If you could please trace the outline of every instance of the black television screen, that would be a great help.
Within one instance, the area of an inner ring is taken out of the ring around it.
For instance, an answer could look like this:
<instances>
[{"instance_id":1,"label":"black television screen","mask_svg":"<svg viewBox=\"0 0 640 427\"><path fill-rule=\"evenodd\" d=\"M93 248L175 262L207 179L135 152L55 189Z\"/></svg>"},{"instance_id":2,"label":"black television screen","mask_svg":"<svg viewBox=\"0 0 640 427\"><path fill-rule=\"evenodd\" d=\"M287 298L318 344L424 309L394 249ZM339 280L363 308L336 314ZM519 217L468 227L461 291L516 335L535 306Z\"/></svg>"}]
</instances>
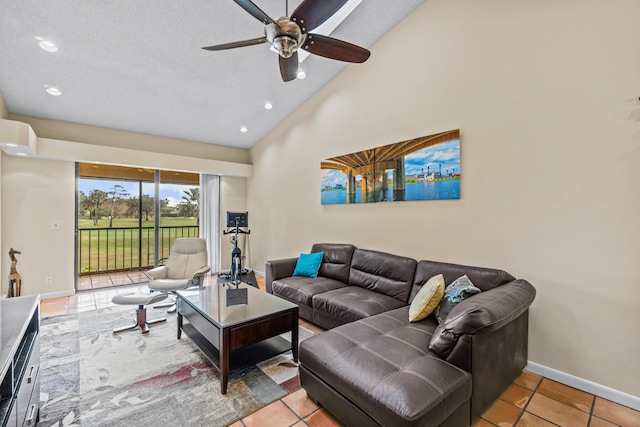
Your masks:
<instances>
[{"instance_id":1,"label":"black television screen","mask_svg":"<svg viewBox=\"0 0 640 427\"><path fill-rule=\"evenodd\" d=\"M248 227L248 212L231 212L227 211L227 227L236 227L236 219L239 227Z\"/></svg>"}]
</instances>

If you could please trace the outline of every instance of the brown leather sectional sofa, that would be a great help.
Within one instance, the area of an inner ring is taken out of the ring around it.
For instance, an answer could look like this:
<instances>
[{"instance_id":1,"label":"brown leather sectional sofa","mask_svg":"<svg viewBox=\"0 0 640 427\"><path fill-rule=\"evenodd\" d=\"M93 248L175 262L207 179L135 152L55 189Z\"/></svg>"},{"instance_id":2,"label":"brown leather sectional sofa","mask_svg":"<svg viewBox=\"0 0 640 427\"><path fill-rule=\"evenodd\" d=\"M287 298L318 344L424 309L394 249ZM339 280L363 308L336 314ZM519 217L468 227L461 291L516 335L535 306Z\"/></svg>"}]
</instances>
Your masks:
<instances>
[{"instance_id":1,"label":"brown leather sectional sofa","mask_svg":"<svg viewBox=\"0 0 640 427\"><path fill-rule=\"evenodd\" d=\"M359 248L348 244L314 244L311 252L325 252L317 278L291 277L298 258L270 261L266 263L266 291L298 304L301 317L329 330L303 341L299 351L301 382L310 398L321 404L348 426L469 426L507 389L527 363L528 333L528 309L535 297L535 290L531 284L500 270L413 259ZM482 291L458 304L449 314L441 326L432 315L418 322L409 323L409 305L424 283L436 274L443 274L447 285L464 274Z\"/></svg>"}]
</instances>

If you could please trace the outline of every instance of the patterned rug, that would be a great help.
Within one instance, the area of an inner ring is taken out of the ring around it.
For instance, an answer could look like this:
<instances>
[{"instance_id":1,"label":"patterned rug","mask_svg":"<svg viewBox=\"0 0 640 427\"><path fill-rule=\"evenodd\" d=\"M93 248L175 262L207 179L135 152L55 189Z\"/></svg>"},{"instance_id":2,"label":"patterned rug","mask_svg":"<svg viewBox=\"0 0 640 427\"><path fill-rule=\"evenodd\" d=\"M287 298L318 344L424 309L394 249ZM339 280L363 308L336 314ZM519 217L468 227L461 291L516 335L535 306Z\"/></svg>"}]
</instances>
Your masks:
<instances>
[{"instance_id":1,"label":"patterned rug","mask_svg":"<svg viewBox=\"0 0 640 427\"><path fill-rule=\"evenodd\" d=\"M167 314L167 322L151 325L149 334L142 335L138 329L113 334L112 329L133 321L136 306L115 306L109 308L43 319L41 323L41 427L103 426L137 427L166 425L175 426L226 426L299 388L298 369L289 351L259 364L231 373L226 394L221 396L218 372L188 337L176 340L177 314ZM149 319L166 315L164 310L148 308ZM300 327L300 341L313 334ZM290 334L284 334L284 338L290 339Z\"/></svg>"}]
</instances>

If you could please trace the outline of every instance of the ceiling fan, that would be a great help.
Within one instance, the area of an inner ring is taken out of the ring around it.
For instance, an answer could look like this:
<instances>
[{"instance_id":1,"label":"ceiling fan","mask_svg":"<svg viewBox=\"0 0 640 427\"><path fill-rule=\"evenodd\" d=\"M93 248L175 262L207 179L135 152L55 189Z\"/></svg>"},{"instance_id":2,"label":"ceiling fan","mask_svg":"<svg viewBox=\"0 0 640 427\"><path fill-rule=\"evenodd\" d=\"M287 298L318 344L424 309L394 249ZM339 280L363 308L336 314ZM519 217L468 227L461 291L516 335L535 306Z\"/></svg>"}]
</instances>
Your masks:
<instances>
[{"instance_id":1,"label":"ceiling fan","mask_svg":"<svg viewBox=\"0 0 640 427\"><path fill-rule=\"evenodd\" d=\"M223 50L266 43L270 43L279 53L279 63L282 79L286 82L293 80L297 77L298 67L298 49L301 48L313 54L336 60L357 63L365 62L370 57L370 52L364 48L344 41L323 35L310 33L337 12L349 0L304 0L290 16L279 17L276 21L271 18L250 0L233 0L250 14L265 25L265 35L262 37L241 41L205 47L201 49L213 51Z\"/></svg>"}]
</instances>

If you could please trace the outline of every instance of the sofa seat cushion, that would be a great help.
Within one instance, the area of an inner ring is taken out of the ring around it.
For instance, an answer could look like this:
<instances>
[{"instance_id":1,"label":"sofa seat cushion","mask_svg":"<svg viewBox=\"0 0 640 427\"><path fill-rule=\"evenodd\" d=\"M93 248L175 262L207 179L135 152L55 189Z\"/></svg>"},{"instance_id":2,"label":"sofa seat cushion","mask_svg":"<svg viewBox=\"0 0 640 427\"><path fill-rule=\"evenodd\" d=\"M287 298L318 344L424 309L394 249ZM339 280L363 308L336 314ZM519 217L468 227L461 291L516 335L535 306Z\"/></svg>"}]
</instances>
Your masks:
<instances>
[{"instance_id":1,"label":"sofa seat cushion","mask_svg":"<svg viewBox=\"0 0 640 427\"><path fill-rule=\"evenodd\" d=\"M428 346L437 323L432 317L413 323L408 322L408 306L340 326L305 340L301 343L299 356L301 365L328 384L374 419L378 424L392 426L437 426L459 407L469 400L471 395L471 374L448 363L429 351Z\"/></svg>"},{"instance_id":2,"label":"sofa seat cushion","mask_svg":"<svg viewBox=\"0 0 640 427\"><path fill-rule=\"evenodd\" d=\"M312 299L314 295L333 290L346 287L346 284L330 278L322 277L313 278L298 276L293 277L289 277L273 281L272 286L273 294L302 305L312 307Z\"/></svg>"},{"instance_id":3,"label":"sofa seat cushion","mask_svg":"<svg viewBox=\"0 0 640 427\"><path fill-rule=\"evenodd\" d=\"M314 310L320 311L336 318L342 319L347 322L350 322L405 306L406 304L393 297L369 290L356 286L348 286L341 288L315 295L313 298L312 306Z\"/></svg>"}]
</instances>

